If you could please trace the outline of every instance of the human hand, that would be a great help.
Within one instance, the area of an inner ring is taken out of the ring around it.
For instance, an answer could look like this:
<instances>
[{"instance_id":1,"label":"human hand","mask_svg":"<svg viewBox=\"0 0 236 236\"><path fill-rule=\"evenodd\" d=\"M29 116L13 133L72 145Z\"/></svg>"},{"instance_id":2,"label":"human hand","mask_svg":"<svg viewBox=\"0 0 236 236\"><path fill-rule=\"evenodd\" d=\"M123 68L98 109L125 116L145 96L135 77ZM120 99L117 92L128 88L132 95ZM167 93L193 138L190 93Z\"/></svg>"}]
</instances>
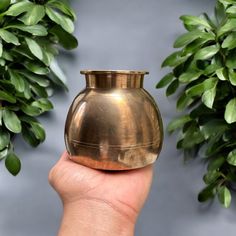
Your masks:
<instances>
[{"instance_id":1,"label":"human hand","mask_svg":"<svg viewBox=\"0 0 236 236\"><path fill-rule=\"evenodd\" d=\"M59 235L73 236L76 235L133 235L135 223L146 199L150 189L153 172L152 166L148 166L144 168L135 170L114 172L108 171L100 171L83 166L73 162L69 159L69 155L65 152L57 163L50 172L49 177L49 181L53 187L58 193L63 203L64 209L64 214Z\"/></svg>"}]
</instances>

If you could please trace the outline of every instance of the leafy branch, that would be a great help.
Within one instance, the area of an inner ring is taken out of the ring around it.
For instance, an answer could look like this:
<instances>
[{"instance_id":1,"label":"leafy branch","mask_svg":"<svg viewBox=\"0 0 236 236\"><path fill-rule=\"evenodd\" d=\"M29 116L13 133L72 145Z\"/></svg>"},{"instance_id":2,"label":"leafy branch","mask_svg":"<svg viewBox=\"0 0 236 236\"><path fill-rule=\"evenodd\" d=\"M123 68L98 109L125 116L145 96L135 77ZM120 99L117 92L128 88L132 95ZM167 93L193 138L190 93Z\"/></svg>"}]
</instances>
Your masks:
<instances>
[{"instance_id":1,"label":"leafy branch","mask_svg":"<svg viewBox=\"0 0 236 236\"><path fill-rule=\"evenodd\" d=\"M26 142L35 147L45 140L45 132L43 127L36 118L42 114L53 109L53 104L48 100L55 86L61 86L66 88L65 76L59 67L55 59L59 52L58 47L59 45L69 50L77 47L78 43L76 39L72 34L74 30L74 22L76 19L76 15L66 1L54 0L1 0L0 5L0 160L5 160L6 167L12 175L17 175L21 168L21 163L14 151L13 137L17 134L21 134Z\"/></svg>"},{"instance_id":2,"label":"leafy branch","mask_svg":"<svg viewBox=\"0 0 236 236\"><path fill-rule=\"evenodd\" d=\"M184 15L180 17L187 32L177 38L174 43L174 47L179 49L167 57L162 63L162 67L172 67L171 72L164 76L155 87L159 89L167 86L166 95L177 94L176 108L184 114L170 123L167 128L170 133L176 130L180 130L177 148L183 150L186 157L196 155L204 157L208 164L207 171L203 178L206 186L199 194L198 200L202 202L211 199L216 195L224 207L229 207L231 202L231 192L236 181L236 71L236 4L235 0L217 0L215 8L215 17L211 19L206 13L199 16Z\"/></svg>"}]
</instances>

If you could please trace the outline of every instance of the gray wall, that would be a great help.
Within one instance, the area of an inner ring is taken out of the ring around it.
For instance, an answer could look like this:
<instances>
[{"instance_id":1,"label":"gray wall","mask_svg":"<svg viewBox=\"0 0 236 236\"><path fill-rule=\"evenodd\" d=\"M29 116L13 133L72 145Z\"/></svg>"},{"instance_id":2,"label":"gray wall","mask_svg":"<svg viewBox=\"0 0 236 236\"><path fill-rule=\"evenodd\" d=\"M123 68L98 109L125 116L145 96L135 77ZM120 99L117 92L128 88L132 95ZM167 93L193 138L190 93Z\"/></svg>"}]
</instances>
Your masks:
<instances>
[{"instance_id":1,"label":"gray wall","mask_svg":"<svg viewBox=\"0 0 236 236\"><path fill-rule=\"evenodd\" d=\"M79 74L80 69L145 69L150 71L150 76L146 77L145 86L158 102L165 124L176 114L173 99L167 100L163 91L158 91L154 88L156 83L166 71L160 69L161 62L172 50L172 45L174 38L184 31L178 17L182 14L198 14L204 11L210 12L215 1L210 0L104 0L82 0L74 2L74 6L77 10L78 15L77 30L76 34L80 41L79 49L75 51L73 55L65 55L59 59L67 74L70 90L68 94L58 92L54 97L55 110L41 119L47 130L47 141L34 151L17 138L16 152L22 157L22 170L18 177L13 177L4 169L4 163L0 163L0 236L49 236L56 235L61 213L61 204L56 194L49 186L47 180L48 172L64 149L63 128L68 107L76 93L84 87L84 79ZM229 210L222 209L217 202L204 205L199 204L196 199L198 191L203 187L202 176L206 167L198 159L184 165L181 155L175 148L176 137L166 135L164 147L161 155L155 166L156 170L151 193L137 224L136 236L193 236L224 235L231 236L235 235L236 226L235 221L236 204L234 202Z\"/></svg>"}]
</instances>

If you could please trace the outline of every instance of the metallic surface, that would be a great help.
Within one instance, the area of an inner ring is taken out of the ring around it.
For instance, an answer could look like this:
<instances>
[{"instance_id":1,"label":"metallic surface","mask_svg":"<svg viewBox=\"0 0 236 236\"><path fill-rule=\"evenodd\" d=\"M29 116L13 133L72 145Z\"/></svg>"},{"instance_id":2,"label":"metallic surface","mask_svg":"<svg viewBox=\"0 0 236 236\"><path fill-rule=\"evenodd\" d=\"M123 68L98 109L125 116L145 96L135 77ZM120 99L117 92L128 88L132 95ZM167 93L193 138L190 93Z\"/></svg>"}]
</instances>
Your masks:
<instances>
[{"instance_id":1,"label":"metallic surface","mask_svg":"<svg viewBox=\"0 0 236 236\"><path fill-rule=\"evenodd\" d=\"M157 159L161 149L163 138L163 131L161 117L155 102L145 89L142 88L144 75L148 73L144 71L91 71L81 71L81 74L85 74L86 80L86 87L74 100L69 110L65 127L65 143L72 160L79 163L96 169L115 170L120 170L133 169L143 167L152 163Z\"/></svg>"}]
</instances>

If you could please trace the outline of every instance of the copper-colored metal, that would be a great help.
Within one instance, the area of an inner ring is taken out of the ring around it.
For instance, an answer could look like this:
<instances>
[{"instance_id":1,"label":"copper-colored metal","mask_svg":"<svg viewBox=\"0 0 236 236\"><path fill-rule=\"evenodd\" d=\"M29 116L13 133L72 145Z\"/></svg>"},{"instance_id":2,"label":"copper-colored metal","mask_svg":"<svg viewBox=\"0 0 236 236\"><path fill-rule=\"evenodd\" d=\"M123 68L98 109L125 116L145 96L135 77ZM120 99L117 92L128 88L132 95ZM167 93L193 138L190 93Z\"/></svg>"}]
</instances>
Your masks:
<instances>
[{"instance_id":1,"label":"copper-colored metal","mask_svg":"<svg viewBox=\"0 0 236 236\"><path fill-rule=\"evenodd\" d=\"M133 169L143 167L152 163L157 159L161 149L163 138L163 131L161 117L155 101L146 90L142 88L144 75L148 73L144 71L116 71L112 70L106 71L89 71L81 71L81 74L85 74L86 80L86 88L80 92L73 102L69 110L66 122L65 131L65 143L72 160L79 163L96 169L115 170L122 170Z\"/></svg>"}]
</instances>

